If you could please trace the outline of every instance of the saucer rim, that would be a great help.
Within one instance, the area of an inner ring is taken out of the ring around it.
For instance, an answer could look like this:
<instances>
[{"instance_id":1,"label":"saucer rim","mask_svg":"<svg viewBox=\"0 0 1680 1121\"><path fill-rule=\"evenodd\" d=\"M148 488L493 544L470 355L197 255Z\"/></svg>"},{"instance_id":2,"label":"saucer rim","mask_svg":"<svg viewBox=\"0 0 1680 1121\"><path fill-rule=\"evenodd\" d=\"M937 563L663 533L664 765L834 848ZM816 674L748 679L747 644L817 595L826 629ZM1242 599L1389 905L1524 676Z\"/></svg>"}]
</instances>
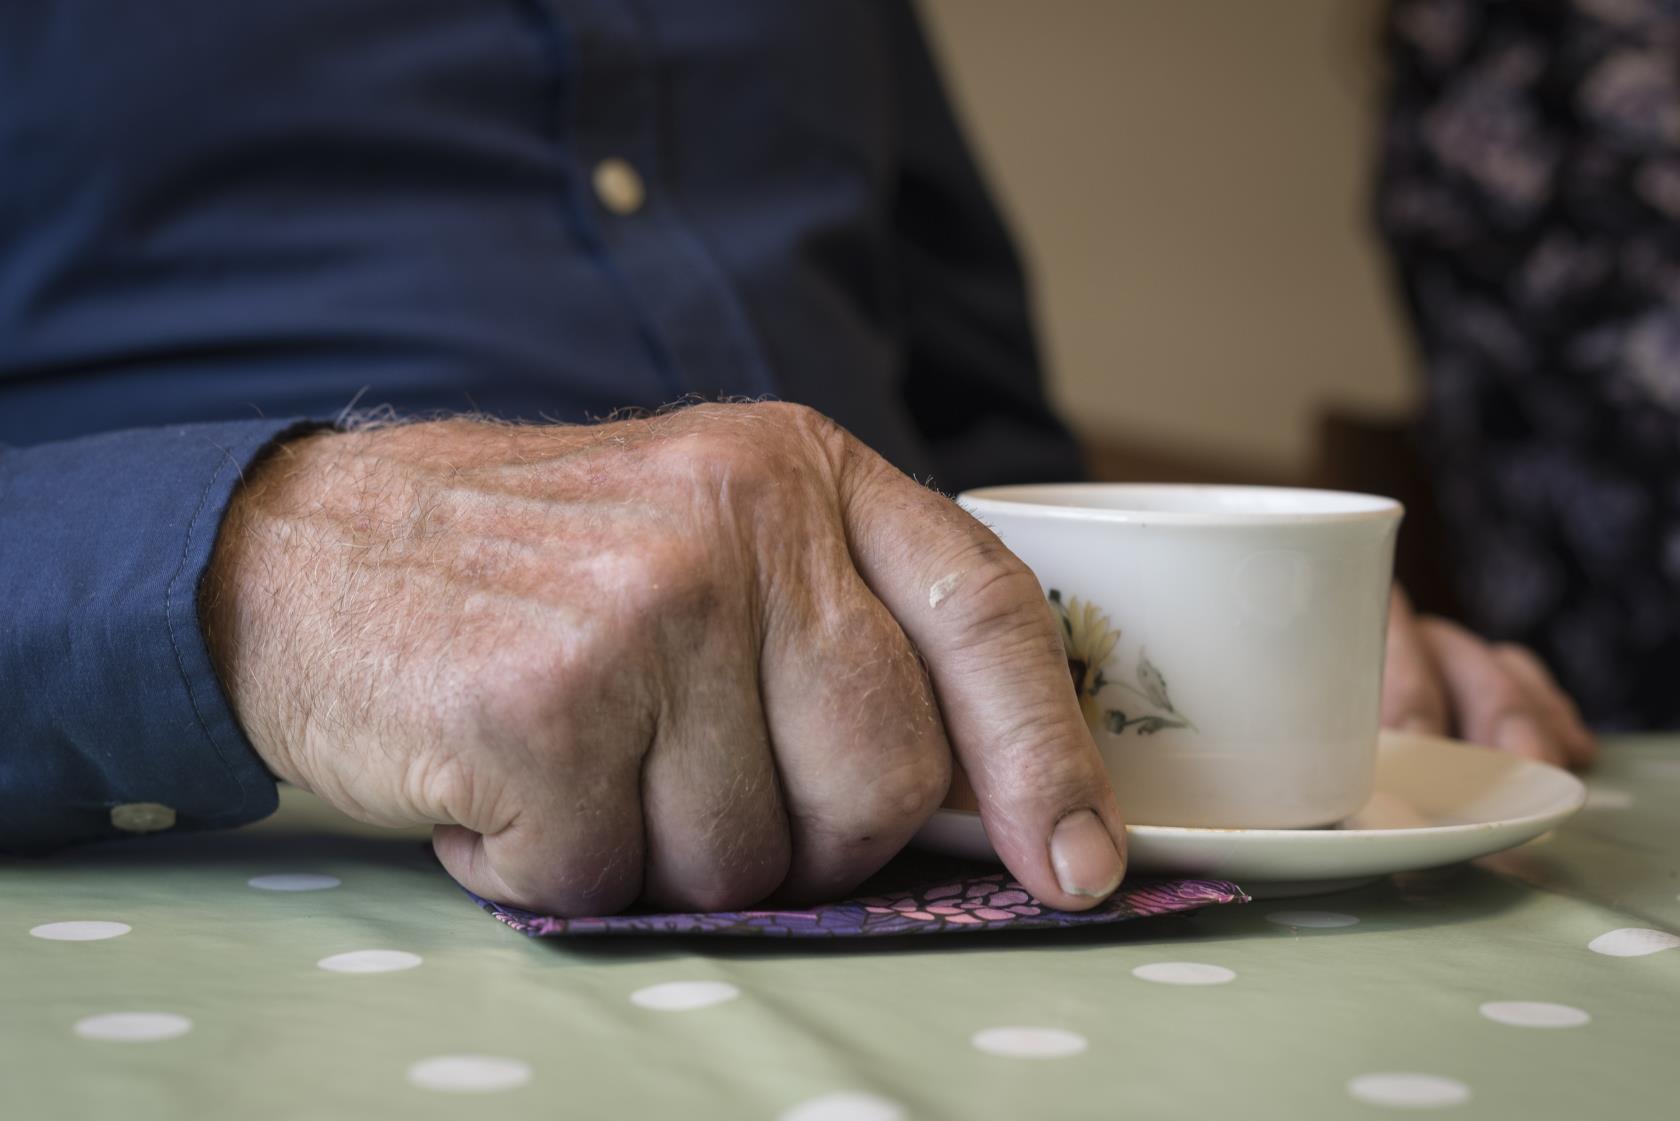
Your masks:
<instances>
[{"instance_id":1,"label":"saucer rim","mask_svg":"<svg viewBox=\"0 0 1680 1121\"><path fill-rule=\"evenodd\" d=\"M1450 737L1384 729L1379 743L1418 741L1455 751L1494 752L1518 769L1537 768L1572 786L1566 809L1562 798L1554 808L1514 817L1502 817L1454 824L1380 829L1346 829L1339 822L1325 826L1294 829L1235 827L1206 827L1127 824L1128 837L1188 839L1239 836L1285 844L1356 844L1371 837L1428 836L1446 837L1486 831L1493 828L1512 828L1548 824L1553 828L1584 808L1589 790L1580 777L1563 768L1543 761L1495 752L1495 749ZM979 818L979 811L941 807L934 814ZM1371 802L1371 798L1342 822L1353 819ZM1374 784L1372 799L1382 790Z\"/></svg>"}]
</instances>

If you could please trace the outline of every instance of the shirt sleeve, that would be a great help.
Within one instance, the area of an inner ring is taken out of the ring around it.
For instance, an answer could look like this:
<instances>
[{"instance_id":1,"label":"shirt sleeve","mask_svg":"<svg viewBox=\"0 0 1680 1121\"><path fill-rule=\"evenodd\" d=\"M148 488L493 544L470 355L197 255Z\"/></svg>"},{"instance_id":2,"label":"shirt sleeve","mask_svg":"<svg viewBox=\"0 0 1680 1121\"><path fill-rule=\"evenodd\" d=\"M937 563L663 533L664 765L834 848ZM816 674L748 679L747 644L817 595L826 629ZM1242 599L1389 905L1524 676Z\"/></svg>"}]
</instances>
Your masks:
<instances>
[{"instance_id":1,"label":"shirt sleeve","mask_svg":"<svg viewBox=\"0 0 1680 1121\"><path fill-rule=\"evenodd\" d=\"M215 675L198 618L197 593L227 505L247 466L272 443L312 422L255 420L114 432L22 448L0 447L0 586L5 624L0 634L0 850L35 851L157 828L192 831L237 825L268 815L277 803L275 782L243 735Z\"/></svg>"},{"instance_id":2,"label":"shirt sleeve","mask_svg":"<svg viewBox=\"0 0 1680 1121\"><path fill-rule=\"evenodd\" d=\"M913 6L893 4L899 178L892 213L902 320L909 348L903 395L915 422L934 453L942 490L996 483L1075 480L1085 476L1076 442L1047 399L1024 271L1010 234L966 142Z\"/></svg>"}]
</instances>

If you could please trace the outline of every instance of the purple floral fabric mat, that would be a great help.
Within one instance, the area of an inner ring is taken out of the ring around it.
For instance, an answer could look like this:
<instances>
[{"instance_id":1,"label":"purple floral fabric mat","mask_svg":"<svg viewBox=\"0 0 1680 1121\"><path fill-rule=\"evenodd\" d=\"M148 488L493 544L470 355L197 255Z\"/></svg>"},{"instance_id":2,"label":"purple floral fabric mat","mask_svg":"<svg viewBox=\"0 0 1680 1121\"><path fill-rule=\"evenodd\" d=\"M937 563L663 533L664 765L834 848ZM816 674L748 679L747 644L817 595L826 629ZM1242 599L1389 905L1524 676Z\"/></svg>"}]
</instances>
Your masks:
<instances>
[{"instance_id":1,"label":"purple floral fabric mat","mask_svg":"<svg viewBox=\"0 0 1680 1121\"><path fill-rule=\"evenodd\" d=\"M800 908L698 913L631 913L602 917L568 919L535 913L472 896L482 907L511 928L533 937L625 935L690 935L799 938L848 938L908 935L931 935L1094 926L1187 911L1210 905L1249 901L1247 896L1233 883L1210 880L1128 879L1112 898L1088 912L1065 912L1043 906L997 866L911 854L898 859L862 887L857 898Z\"/></svg>"}]
</instances>

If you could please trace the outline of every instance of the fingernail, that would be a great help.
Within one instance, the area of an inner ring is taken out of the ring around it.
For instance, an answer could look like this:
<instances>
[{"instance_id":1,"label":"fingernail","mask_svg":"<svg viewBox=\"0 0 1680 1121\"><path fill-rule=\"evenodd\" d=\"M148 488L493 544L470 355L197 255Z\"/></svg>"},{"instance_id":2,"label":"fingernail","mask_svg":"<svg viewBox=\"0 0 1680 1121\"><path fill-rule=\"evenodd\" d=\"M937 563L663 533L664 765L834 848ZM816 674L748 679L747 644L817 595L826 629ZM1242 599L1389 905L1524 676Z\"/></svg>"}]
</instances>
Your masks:
<instances>
[{"instance_id":1,"label":"fingernail","mask_svg":"<svg viewBox=\"0 0 1680 1121\"><path fill-rule=\"evenodd\" d=\"M1123 862L1107 829L1095 813L1088 809L1073 812L1062 818L1055 828L1050 846L1052 865L1061 888L1069 894L1082 897L1103 898L1113 893L1120 883L1124 869Z\"/></svg>"}]
</instances>

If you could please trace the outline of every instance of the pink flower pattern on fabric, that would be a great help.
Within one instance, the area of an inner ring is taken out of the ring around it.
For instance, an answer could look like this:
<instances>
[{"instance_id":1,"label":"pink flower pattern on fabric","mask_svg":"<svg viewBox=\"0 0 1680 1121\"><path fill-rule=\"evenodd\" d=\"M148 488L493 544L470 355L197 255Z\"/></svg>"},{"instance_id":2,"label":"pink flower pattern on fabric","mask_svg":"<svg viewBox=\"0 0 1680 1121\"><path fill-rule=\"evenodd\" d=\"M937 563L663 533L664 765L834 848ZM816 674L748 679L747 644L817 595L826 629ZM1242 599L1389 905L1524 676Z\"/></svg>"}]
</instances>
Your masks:
<instances>
[{"instance_id":1,"label":"pink flower pattern on fabric","mask_svg":"<svg viewBox=\"0 0 1680 1121\"><path fill-rule=\"evenodd\" d=\"M635 913L589 918L566 918L538 914L474 897L493 916L516 930L534 937L626 935L693 935L802 938L840 938L950 934L1095 926L1188 911L1211 905L1246 902L1249 898L1235 885L1224 881L1137 879L1127 881L1116 894L1088 912L1063 912L1043 905L1004 872L982 865L910 854L899 858L866 884L857 898L794 909L681 913Z\"/></svg>"},{"instance_id":2,"label":"pink flower pattern on fabric","mask_svg":"<svg viewBox=\"0 0 1680 1121\"><path fill-rule=\"evenodd\" d=\"M949 883L930 888L918 894L865 897L856 901L870 915L892 915L917 922L958 925L969 925L981 923L1008 924L1020 918L1042 916L1046 911L1021 886L1000 873L964 882Z\"/></svg>"}]
</instances>

